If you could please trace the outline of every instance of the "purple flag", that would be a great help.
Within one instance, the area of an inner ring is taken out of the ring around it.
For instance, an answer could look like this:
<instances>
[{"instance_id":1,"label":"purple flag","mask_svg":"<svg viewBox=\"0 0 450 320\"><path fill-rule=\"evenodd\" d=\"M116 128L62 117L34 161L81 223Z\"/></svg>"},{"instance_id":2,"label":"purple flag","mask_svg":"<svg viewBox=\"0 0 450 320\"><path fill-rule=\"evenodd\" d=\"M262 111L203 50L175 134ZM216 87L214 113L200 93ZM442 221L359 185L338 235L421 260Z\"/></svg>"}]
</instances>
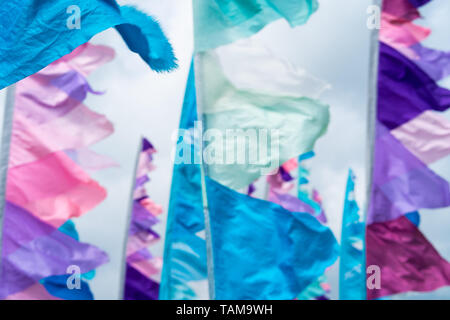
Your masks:
<instances>
[{"instance_id":1,"label":"purple flag","mask_svg":"<svg viewBox=\"0 0 450 320\"><path fill-rule=\"evenodd\" d=\"M158 300L159 290L159 284L156 282L148 278L132 267L127 265L126 275L125 294L124 300Z\"/></svg>"},{"instance_id":2,"label":"purple flag","mask_svg":"<svg viewBox=\"0 0 450 320\"><path fill-rule=\"evenodd\" d=\"M425 47L420 44L416 44L411 47L418 57L418 59L414 61L420 68L430 76L433 80L438 81L450 75L450 51L442 51L429 48Z\"/></svg>"},{"instance_id":3,"label":"purple flag","mask_svg":"<svg viewBox=\"0 0 450 320\"><path fill-rule=\"evenodd\" d=\"M429 76L414 63L397 51L384 43L380 43L379 79L378 82L378 119L386 126L390 129L393 129L417 116L424 111L431 110L444 111L450 107L450 90L445 89L438 86L433 79Z\"/></svg>"},{"instance_id":4,"label":"purple flag","mask_svg":"<svg viewBox=\"0 0 450 320\"><path fill-rule=\"evenodd\" d=\"M12 294L22 291L40 280L49 276L67 274L67 268L72 265L78 266L81 273L86 273L107 262L109 257L104 252L91 245L81 243L38 219L28 212L8 201L5 206L5 215L3 241L2 261L0 277L0 299Z\"/></svg>"},{"instance_id":5,"label":"purple flag","mask_svg":"<svg viewBox=\"0 0 450 320\"><path fill-rule=\"evenodd\" d=\"M395 219L404 214L424 208L436 208L450 206L450 190L449 183L440 177L419 160L398 141L382 124L378 123L377 128L377 136L375 144L374 182L371 202L367 219L367 223L380 222Z\"/></svg>"}]
</instances>

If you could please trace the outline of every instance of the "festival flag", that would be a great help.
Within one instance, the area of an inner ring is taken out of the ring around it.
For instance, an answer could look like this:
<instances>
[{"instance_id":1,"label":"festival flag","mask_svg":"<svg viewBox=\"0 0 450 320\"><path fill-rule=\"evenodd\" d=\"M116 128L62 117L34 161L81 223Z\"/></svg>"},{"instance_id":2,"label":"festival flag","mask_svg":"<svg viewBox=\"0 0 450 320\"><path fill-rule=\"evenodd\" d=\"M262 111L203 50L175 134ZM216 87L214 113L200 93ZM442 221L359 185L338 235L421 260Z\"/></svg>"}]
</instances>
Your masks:
<instances>
[{"instance_id":1,"label":"festival flag","mask_svg":"<svg viewBox=\"0 0 450 320\"><path fill-rule=\"evenodd\" d=\"M206 242L202 234L205 230L201 181L201 171L200 162L195 159L200 159L199 138L195 133L195 123L197 119L197 108L195 86L194 65L192 64L188 78L179 128L178 139L176 149L166 231L163 269L161 282L160 299L180 299L184 300L205 298L204 294L207 290Z\"/></svg>"},{"instance_id":2,"label":"festival flag","mask_svg":"<svg viewBox=\"0 0 450 320\"><path fill-rule=\"evenodd\" d=\"M409 291L415 291L422 292L431 291L446 285L450 285L450 263L441 257L437 251L413 223L403 216L396 219L381 223L374 223L368 226L366 230L367 260L367 265L376 265L380 267L381 272L380 289L367 290L367 295L368 299L372 299Z\"/></svg>"},{"instance_id":3,"label":"festival flag","mask_svg":"<svg viewBox=\"0 0 450 320\"><path fill-rule=\"evenodd\" d=\"M220 300L233 299L293 299L310 284L322 275L327 267L333 264L337 258L339 249L335 238L329 228L321 224L317 219L306 213L291 212L271 202L253 198L230 189L207 177L206 182L210 217L215 285L215 297Z\"/></svg>"},{"instance_id":4,"label":"festival flag","mask_svg":"<svg viewBox=\"0 0 450 320\"><path fill-rule=\"evenodd\" d=\"M154 245L160 238L159 234L153 229L159 222L157 216L162 213L162 207L154 203L148 195L145 185L150 181L148 175L154 168L153 163L153 154L157 151L147 139L143 138L141 145L136 173L136 178L133 195L133 207L131 213L131 219L127 236L126 258L125 262L126 266L124 284L124 300L157 300L159 295L159 280L161 272L162 262L162 257L154 256L149 247Z\"/></svg>"},{"instance_id":5,"label":"festival flag","mask_svg":"<svg viewBox=\"0 0 450 320\"><path fill-rule=\"evenodd\" d=\"M353 171L349 170L346 189L343 216L342 229L341 236L339 278L339 299L344 300L366 300L365 279L365 263L364 259L365 245L365 231L364 233L365 224L361 216L359 208L355 198L355 177Z\"/></svg>"},{"instance_id":6,"label":"festival flag","mask_svg":"<svg viewBox=\"0 0 450 320\"><path fill-rule=\"evenodd\" d=\"M82 274L88 272L107 262L109 257L104 252L93 246L81 243L69 236L42 221L25 210L7 201L5 209L5 214L1 271L0 292L0 298L3 299L10 295L23 291L42 279L54 275L62 275L67 274L67 268L72 265L78 266Z\"/></svg>"},{"instance_id":7,"label":"festival flag","mask_svg":"<svg viewBox=\"0 0 450 320\"><path fill-rule=\"evenodd\" d=\"M234 0L230 1L224 0L194 0L193 4L194 8L195 32L195 49L197 52L210 50L226 44L234 42L242 38L246 38L258 32L271 22L282 18L287 20L292 27L304 24L308 21L310 17L318 8L318 4L317 0L302 0L298 1L288 0Z\"/></svg>"},{"instance_id":8,"label":"festival flag","mask_svg":"<svg viewBox=\"0 0 450 320\"><path fill-rule=\"evenodd\" d=\"M206 163L208 161L208 173L210 177L227 186L234 189L245 188L265 172L269 173L288 160L312 149L316 140L325 133L329 120L329 111L327 106L312 98L269 94L254 91L238 89L226 78L221 69L217 56L212 53L204 53L201 60L203 73L204 114L206 126L206 130L211 129L210 134L214 136L214 141L205 144ZM230 165L224 157L237 156L234 142L236 138L227 134L230 130L236 133L241 132L241 136L265 132L267 136L268 146L266 150L267 154L261 155L262 149L258 146L265 141L259 138L248 145L248 150L243 153L249 155L248 159L244 159L243 163L231 161ZM207 159L209 153L212 159ZM253 161L250 157L256 157Z\"/></svg>"},{"instance_id":9,"label":"festival flag","mask_svg":"<svg viewBox=\"0 0 450 320\"><path fill-rule=\"evenodd\" d=\"M433 111L426 111L411 120L391 131L392 135L399 141L415 156L424 163L428 165L445 157L450 154L450 122L444 117Z\"/></svg>"},{"instance_id":10,"label":"festival flag","mask_svg":"<svg viewBox=\"0 0 450 320\"><path fill-rule=\"evenodd\" d=\"M450 107L450 90L439 87L433 79L412 61L388 45L380 42L380 53L378 87L378 120L382 122L389 130L393 129L416 117L423 112L428 110L445 111Z\"/></svg>"},{"instance_id":11,"label":"festival flag","mask_svg":"<svg viewBox=\"0 0 450 320\"><path fill-rule=\"evenodd\" d=\"M449 154L447 145L449 122L436 113L448 109L450 105L450 90L441 87L435 82L446 74L445 53L423 47L418 43L408 43L409 53L398 49L399 41L391 43L380 42L380 52L378 86L378 111L376 124L375 153L371 192L366 229L366 264L380 267L380 287L367 288L367 299L374 299L409 291L430 291L449 284L449 263L443 259L419 230L420 217L418 210L425 208L440 208L450 206L450 187L448 182L430 169L427 165ZM409 0L411 4L417 8L430 1ZM442 73L431 67L432 54ZM385 0L383 10L387 9L387 4L395 0ZM396 26L408 29L407 24ZM384 28L393 28L388 25Z\"/></svg>"},{"instance_id":12,"label":"festival flag","mask_svg":"<svg viewBox=\"0 0 450 320\"><path fill-rule=\"evenodd\" d=\"M176 60L171 46L164 35L158 23L152 18L133 7L117 5L116 0L80 0L75 3L71 0L61 0L57 1L49 0L11 0L4 3L0 9L0 37L1 41L0 56L0 89L5 87L33 74L72 51L79 46L89 41L91 37L111 27L116 28L130 49L140 55L143 60L155 71L167 71L176 67Z\"/></svg>"},{"instance_id":13,"label":"festival flag","mask_svg":"<svg viewBox=\"0 0 450 320\"><path fill-rule=\"evenodd\" d=\"M94 269L109 261L106 253L91 245L81 243L73 223L68 219L82 215L96 206L106 197L106 190L94 180L70 157L68 153L76 154L113 133L114 129L112 125L104 116L92 111L82 104L88 93L95 93L87 81L86 76L96 68L112 59L114 52L109 47L84 44L69 55L45 68L40 72L20 81L17 85L13 122L6 195L5 223L3 227L1 275L2 279L0 289L3 298L25 297L31 299L47 298L49 294L62 299L93 299L87 280L95 276ZM81 291L69 292L67 282L70 276L67 270L70 265L80 266L81 278Z\"/></svg>"}]
</instances>

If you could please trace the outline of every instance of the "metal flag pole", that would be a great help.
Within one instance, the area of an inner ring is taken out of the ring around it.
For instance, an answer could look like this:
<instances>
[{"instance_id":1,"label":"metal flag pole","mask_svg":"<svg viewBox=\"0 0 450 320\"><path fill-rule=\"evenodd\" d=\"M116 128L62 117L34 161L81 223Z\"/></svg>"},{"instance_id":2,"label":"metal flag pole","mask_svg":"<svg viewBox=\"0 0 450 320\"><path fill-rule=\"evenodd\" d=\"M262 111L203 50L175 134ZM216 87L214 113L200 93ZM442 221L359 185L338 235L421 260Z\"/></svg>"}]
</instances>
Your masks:
<instances>
[{"instance_id":1,"label":"metal flag pole","mask_svg":"<svg viewBox=\"0 0 450 320\"><path fill-rule=\"evenodd\" d=\"M371 31L370 44L369 76L368 91L368 100L367 123L367 134L366 165L366 198L364 214L364 221L367 221L367 217L369 209L371 197L373 180L373 173L375 150L374 152L376 132L377 102L378 89L377 85L378 81L379 53L379 28L375 28ZM366 272L366 253L365 240L363 252L364 252L363 271L365 275ZM381 11L383 0L373 0L373 5L378 7ZM366 283L364 282L364 288L366 288Z\"/></svg>"},{"instance_id":2,"label":"metal flag pole","mask_svg":"<svg viewBox=\"0 0 450 320\"><path fill-rule=\"evenodd\" d=\"M196 53L194 59L194 72L195 76L196 98L198 119L203 122L200 139L201 165L201 180L202 190L203 208L205 224L205 235L207 259L208 286L209 296L209 300L215 300L215 286L214 265L211 232L210 217L207 196L205 176L207 175L207 166L203 160L203 131L206 124L202 111L204 110L202 93L204 80L203 77L203 67L202 63L204 58L204 53Z\"/></svg>"},{"instance_id":3,"label":"metal flag pole","mask_svg":"<svg viewBox=\"0 0 450 320\"><path fill-rule=\"evenodd\" d=\"M127 260L126 262L127 256L126 254L127 250L127 246L129 235L129 231L131 223L132 214L134 201L134 193L136 182L136 177L139 164L140 156L142 150L143 144L142 142L144 137L140 137L140 142L139 142L135 160L135 164L132 177L131 190L129 200L128 210L126 218L125 228L125 239L123 244L122 253L122 259L119 261L122 261L120 280L120 297L123 301L125 297L125 288L126 272Z\"/></svg>"},{"instance_id":4,"label":"metal flag pole","mask_svg":"<svg viewBox=\"0 0 450 320\"><path fill-rule=\"evenodd\" d=\"M16 86L17 85L13 84L6 89L6 100L3 117L2 136L0 151L1 152L0 157L0 263L1 265L2 249L3 225L5 204L6 202L6 188L8 168L10 147L11 138L12 130L15 99Z\"/></svg>"}]
</instances>

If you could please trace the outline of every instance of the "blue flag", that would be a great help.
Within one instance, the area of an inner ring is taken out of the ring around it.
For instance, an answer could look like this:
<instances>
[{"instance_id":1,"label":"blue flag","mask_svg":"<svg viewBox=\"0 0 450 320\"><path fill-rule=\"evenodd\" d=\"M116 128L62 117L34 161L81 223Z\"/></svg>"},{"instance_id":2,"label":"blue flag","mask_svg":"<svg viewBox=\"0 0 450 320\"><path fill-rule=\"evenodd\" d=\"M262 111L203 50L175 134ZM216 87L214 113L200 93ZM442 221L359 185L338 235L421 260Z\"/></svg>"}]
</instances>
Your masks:
<instances>
[{"instance_id":1,"label":"blue flag","mask_svg":"<svg viewBox=\"0 0 450 320\"><path fill-rule=\"evenodd\" d=\"M264 300L279 299L293 299L310 284L322 275L327 267L333 264L337 258L339 250L335 237L329 228L323 225L315 218L307 213L291 212L274 203L253 198L237 192L222 185L207 177L206 181L210 216L216 299L260 299Z\"/></svg>"},{"instance_id":2,"label":"blue flag","mask_svg":"<svg viewBox=\"0 0 450 320\"><path fill-rule=\"evenodd\" d=\"M5 87L35 73L88 41L95 35L111 27L116 27L130 49L139 54L155 71L164 71L173 69L176 65L176 60L173 54L172 48L156 21L133 7L127 6L120 7L114 0L7 0L0 7L0 89Z\"/></svg>"},{"instance_id":3,"label":"blue flag","mask_svg":"<svg viewBox=\"0 0 450 320\"><path fill-rule=\"evenodd\" d=\"M360 215L359 208L354 196L355 184L355 178L352 170L349 170L345 198L343 217L341 240L340 270L339 281L339 294L340 300L366 300L366 282L364 246L365 230L365 224Z\"/></svg>"},{"instance_id":4,"label":"blue flag","mask_svg":"<svg viewBox=\"0 0 450 320\"><path fill-rule=\"evenodd\" d=\"M197 111L195 89L195 78L192 64L187 84L180 124L179 140L177 146L169 206L165 245L163 270L160 288L160 299L199 299L201 293L207 293L206 243L202 235L205 229L203 207L201 181L201 169L199 161L195 161L200 152L195 143L194 125L197 120Z\"/></svg>"}]
</instances>

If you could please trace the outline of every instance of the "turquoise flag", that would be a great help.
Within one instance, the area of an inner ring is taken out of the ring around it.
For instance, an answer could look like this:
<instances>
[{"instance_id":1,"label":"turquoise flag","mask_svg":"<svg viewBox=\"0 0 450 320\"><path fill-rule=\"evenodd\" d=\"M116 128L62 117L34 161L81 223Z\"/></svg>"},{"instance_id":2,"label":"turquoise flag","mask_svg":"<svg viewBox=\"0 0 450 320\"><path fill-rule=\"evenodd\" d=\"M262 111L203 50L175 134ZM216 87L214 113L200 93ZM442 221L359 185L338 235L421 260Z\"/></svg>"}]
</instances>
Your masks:
<instances>
[{"instance_id":1,"label":"turquoise flag","mask_svg":"<svg viewBox=\"0 0 450 320\"><path fill-rule=\"evenodd\" d=\"M276 20L283 18L287 20L292 27L306 23L311 15L318 9L318 4L317 0L194 0L195 38L195 45L196 51L204 51L233 42L239 39L249 37L262 29L268 24Z\"/></svg>"},{"instance_id":2,"label":"turquoise flag","mask_svg":"<svg viewBox=\"0 0 450 320\"><path fill-rule=\"evenodd\" d=\"M216 299L260 299L264 300L279 299L294 299L299 293L323 274L326 268L334 263L337 258L339 249L333 234L329 228L321 224L318 220L307 213L291 212L274 203L250 197L228 188L207 177L206 182L210 217Z\"/></svg>"},{"instance_id":3,"label":"turquoise flag","mask_svg":"<svg viewBox=\"0 0 450 320\"><path fill-rule=\"evenodd\" d=\"M200 152L193 142L196 138L194 132L194 125L197 118L194 71L192 64L188 80L180 123L179 140L177 144L169 206L164 255L164 260L160 290L160 299L195 299L202 298L201 294L207 293L206 244L202 234L205 228L204 220L201 181L201 168L196 158Z\"/></svg>"},{"instance_id":4,"label":"turquoise flag","mask_svg":"<svg viewBox=\"0 0 450 320\"><path fill-rule=\"evenodd\" d=\"M56 60L69 53L77 47L87 42L95 35L111 27L116 27L130 49L138 54L156 71L170 70L176 67L176 61L171 46L164 35L158 23L152 18L130 6L118 6L115 0L8 0L1 3L0 10L0 89L16 82L40 70Z\"/></svg>"},{"instance_id":5,"label":"turquoise flag","mask_svg":"<svg viewBox=\"0 0 450 320\"><path fill-rule=\"evenodd\" d=\"M365 224L360 215L359 208L354 196L355 184L355 177L351 169L349 170L345 198L343 217L341 240L340 270L339 279L339 296L341 300L366 300L366 283L364 246L365 230Z\"/></svg>"}]
</instances>

